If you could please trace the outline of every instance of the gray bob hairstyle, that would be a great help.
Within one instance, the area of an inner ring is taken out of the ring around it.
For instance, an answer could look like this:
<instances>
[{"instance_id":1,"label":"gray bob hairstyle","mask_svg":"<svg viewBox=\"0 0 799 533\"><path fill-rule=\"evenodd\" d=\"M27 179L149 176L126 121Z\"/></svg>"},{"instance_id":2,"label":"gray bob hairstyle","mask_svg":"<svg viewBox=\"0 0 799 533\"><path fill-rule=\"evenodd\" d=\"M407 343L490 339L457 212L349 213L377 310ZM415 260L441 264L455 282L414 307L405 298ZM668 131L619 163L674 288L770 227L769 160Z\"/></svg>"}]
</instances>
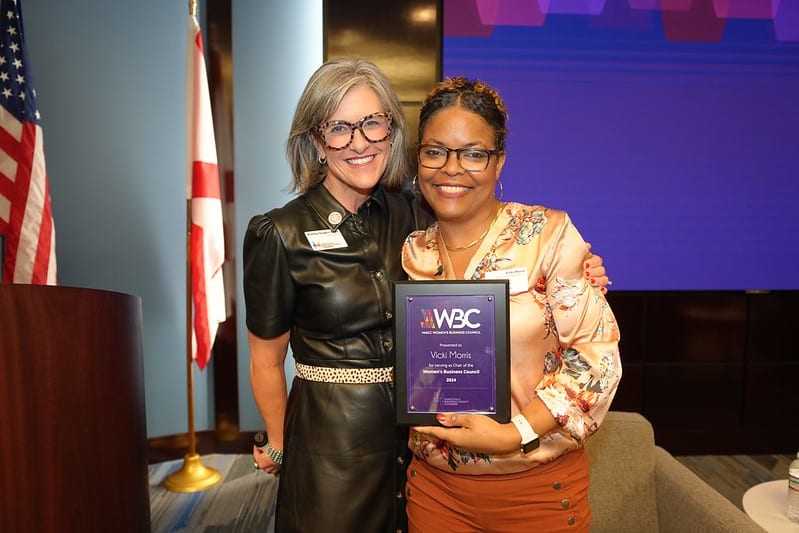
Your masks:
<instances>
[{"instance_id":1,"label":"gray bob hairstyle","mask_svg":"<svg viewBox=\"0 0 799 533\"><path fill-rule=\"evenodd\" d=\"M389 80L375 64L362 57L332 59L318 68L310 78L297 104L285 150L293 173L292 190L304 193L321 182L326 174L327 167L318 160L317 149L313 141L315 127L331 118L349 89L359 85L365 85L373 89L384 107L383 111L391 113L393 121L388 163L380 182L389 189L398 189L408 177L407 128L399 98Z\"/></svg>"}]
</instances>

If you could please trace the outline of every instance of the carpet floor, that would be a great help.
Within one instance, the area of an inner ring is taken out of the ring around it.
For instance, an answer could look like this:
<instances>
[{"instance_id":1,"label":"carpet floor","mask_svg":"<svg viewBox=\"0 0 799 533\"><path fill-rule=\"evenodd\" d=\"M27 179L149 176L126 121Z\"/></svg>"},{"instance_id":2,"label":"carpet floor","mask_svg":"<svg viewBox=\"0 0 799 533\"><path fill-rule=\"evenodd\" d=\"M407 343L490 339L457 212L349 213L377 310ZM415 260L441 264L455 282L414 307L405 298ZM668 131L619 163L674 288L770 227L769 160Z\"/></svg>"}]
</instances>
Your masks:
<instances>
[{"instance_id":1,"label":"carpet floor","mask_svg":"<svg viewBox=\"0 0 799 533\"><path fill-rule=\"evenodd\" d=\"M795 455L698 455L694 456L677 456L676 459L686 466L738 507L743 510L742 499L745 492L750 488L761 483L774 480L788 478L788 468Z\"/></svg>"},{"instance_id":2,"label":"carpet floor","mask_svg":"<svg viewBox=\"0 0 799 533\"><path fill-rule=\"evenodd\" d=\"M183 466L183 459L149 465L151 512L151 533L182 532L192 533L235 532L271 532L274 528L274 514L277 489L277 477L253 469L252 455L212 454L200 457L204 466L216 469L222 476L222 481L212 488L193 493L178 493L167 490L162 483L167 476Z\"/></svg>"},{"instance_id":3,"label":"carpet floor","mask_svg":"<svg viewBox=\"0 0 799 533\"><path fill-rule=\"evenodd\" d=\"M274 519L277 478L253 469L251 456L243 454L210 454L201 457L202 465L218 470L223 476L222 482L207 490L194 493L174 493L163 487L163 480L172 472L182 467L183 459L149 465L152 533L180 532L205 533L238 532L268 533L274 531ZM702 455L698 456L678 456L677 459L742 510L742 495L752 486L768 481L787 478L788 465L795 455Z\"/></svg>"}]
</instances>

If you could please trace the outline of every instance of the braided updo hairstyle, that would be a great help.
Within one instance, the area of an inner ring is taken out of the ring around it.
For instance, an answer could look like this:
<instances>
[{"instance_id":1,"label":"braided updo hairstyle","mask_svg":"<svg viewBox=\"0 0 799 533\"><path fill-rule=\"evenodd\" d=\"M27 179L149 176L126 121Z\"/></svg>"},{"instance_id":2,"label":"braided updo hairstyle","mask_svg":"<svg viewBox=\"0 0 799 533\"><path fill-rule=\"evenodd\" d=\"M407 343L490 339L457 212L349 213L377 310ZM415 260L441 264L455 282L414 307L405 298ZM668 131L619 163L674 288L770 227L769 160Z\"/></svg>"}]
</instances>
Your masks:
<instances>
[{"instance_id":1,"label":"braided updo hairstyle","mask_svg":"<svg viewBox=\"0 0 799 533\"><path fill-rule=\"evenodd\" d=\"M483 118L494 131L496 144L495 148L504 152L506 136L508 132L506 124L509 117L503 100L495 89L479 80L470 80L464 77L456 77L446 79L436 84L428 94L421 108L417 141L421 142L422 132L428 120L439 111L448 107L457 106L473 112Z\"/></svg>"}]
</instances>

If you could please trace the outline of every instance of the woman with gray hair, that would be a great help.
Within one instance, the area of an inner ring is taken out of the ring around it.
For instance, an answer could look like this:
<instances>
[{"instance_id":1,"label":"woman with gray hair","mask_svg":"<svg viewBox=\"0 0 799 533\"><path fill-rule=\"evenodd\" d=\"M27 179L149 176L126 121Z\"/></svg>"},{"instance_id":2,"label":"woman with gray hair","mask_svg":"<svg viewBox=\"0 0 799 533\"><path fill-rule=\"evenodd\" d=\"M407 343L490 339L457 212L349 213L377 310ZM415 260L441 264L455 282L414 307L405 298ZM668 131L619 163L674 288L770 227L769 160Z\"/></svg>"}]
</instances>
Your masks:
<instances>
[{"instance_id":1,"label":"woman with gray hair","mask_svg":"<svg viewBox=\"0 0 799 533\"><path fill-rule=\"evenodd\" d=\"M293 188L301 194L282 207L251 219L244 240L244 290L251 357L250 373L254 397L265 423L269 444L253 450L257 468L280 475L275 530L312 532L333 531L396 531L396 523L405 517L401 498L405 459L399 431L395 426L391 385L394 355L392 333L392 281L404 278L398 254L405 236L431 221L413 196L398 192L408 175L407 130L399 101L389 81L375 65L362 59L344 59L327 62L312 75L298 103L287 144L288 157L293 173ZM287 397L284 363L289 343L295 360L296 376Z\"/></svg>"}]
</instances>

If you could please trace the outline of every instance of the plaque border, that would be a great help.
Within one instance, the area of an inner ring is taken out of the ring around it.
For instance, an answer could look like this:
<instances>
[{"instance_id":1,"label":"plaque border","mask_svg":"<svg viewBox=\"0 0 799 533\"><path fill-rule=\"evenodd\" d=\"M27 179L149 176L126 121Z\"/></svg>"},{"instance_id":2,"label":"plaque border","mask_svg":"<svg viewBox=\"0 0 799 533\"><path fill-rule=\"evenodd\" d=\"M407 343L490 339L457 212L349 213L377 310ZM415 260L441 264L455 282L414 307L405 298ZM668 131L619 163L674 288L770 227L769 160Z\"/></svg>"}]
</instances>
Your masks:
<instances>
[{"instance_id":1,"label":"plaque border","mask_svg":"<svg viewBox=\"0 0 799 533\"><path fill-rule=\"evenodd\" d=\"M394 321L393 325L395 350L394 380L393 387L397 425L438 425L435 413L411 413L406 411L407 397L407 347L406 342L407 320L405 313L405 298L415 296L425 296L480 295L493 296L495 303L494 323L496 378L496 412L486 415L501 423L510 422L510 383L509 280L488 280L394 281Z\"/></svg>"}]
</instances>

